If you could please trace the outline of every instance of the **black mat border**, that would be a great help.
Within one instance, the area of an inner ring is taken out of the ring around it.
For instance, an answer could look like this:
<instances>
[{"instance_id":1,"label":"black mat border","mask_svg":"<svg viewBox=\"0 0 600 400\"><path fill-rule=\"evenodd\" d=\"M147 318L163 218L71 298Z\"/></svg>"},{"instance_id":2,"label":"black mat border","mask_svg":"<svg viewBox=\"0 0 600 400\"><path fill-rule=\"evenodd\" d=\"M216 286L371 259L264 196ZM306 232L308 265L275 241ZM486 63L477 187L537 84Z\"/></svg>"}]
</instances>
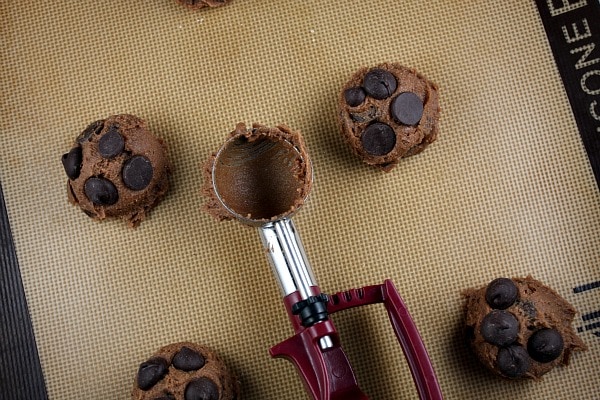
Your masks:
<instances>
[{"instance_id":1,"label":"black mat border","mask_svg":"<svg viewBox=\"0 0 600 400\"><path fill-rule=\"evenodd\" d=\"M0 399L22 400L35 400L48 398L32 326L9 222L2 187L0 183Z\"/></svg>"},{"instance_id":2,"label":"black mat border","mask_svg":"<svg viewBox=\"0 0 600 400\"><path fill-rule=\"evenodd\" d=\"M540 18L544 26L553 55L574 115L582 141L586 150L598 187L600 188L600 0L536 0Z\"/></svg>"}]
</instances>

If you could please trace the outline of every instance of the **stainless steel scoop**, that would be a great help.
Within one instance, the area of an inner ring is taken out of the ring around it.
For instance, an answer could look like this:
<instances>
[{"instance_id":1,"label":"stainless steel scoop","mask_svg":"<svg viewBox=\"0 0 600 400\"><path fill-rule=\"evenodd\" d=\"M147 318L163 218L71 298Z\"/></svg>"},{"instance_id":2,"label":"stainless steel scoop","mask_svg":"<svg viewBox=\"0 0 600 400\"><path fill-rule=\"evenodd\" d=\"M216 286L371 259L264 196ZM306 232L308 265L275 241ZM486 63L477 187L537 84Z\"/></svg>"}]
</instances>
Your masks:
<instances>
[{"instance_id":1,"label":"stainless steel scoop","mask_svg":"<svg viewBox=\"0 0 600 400\"><path fill-rule=\"evenodd\" d=\"M306 199L312 178L312 169L309 158L295 144L283 138L238 134L229 139L216 154L211 170L212 184L217 199L230 215L245 224L258 227L261 239L283 295L283 301L296 334L272 348L271 356L287 358L295 364L304 381L305 387L315 400L369 400L359 387L352 368L340 345L339 334L328 315L338 311L369 304L380 303L384 304L408 362L421 399L441 399L442 395L425 347L405 305L391 282L387 280L382 284L354 289L329 296L323 294L317 284L298 233L291 219Z\"/></svg>"}]
</instances>

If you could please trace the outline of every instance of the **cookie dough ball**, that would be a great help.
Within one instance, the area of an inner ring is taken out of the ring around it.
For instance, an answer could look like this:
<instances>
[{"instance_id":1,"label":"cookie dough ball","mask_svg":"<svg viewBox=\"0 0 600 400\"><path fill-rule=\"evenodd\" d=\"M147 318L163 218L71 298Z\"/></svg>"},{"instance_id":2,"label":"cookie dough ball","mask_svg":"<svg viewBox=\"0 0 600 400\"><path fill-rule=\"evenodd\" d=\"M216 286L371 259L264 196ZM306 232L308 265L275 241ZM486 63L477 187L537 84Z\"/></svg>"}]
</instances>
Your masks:
<instances>
[{"instance_id":1,"label":"cookie dough ball","mask_svg":"<svg viewBox=\"0 0 600 400\"><path fill-rule=\"evenodd\" d=\"M577 311L554 291L540 282L529 276L525 278L497 278L483 288L464 290L466 321L466 335L472 349L481 362L493 372L505 378L523 378L538 379L557 365L567 365L572 352L585 350L586 346L570 326Z\"/></svg>"},{"instance_id":2,"label":"cookie dough ball","mask_svg":"<svg viewBox=\"0 0 600 400\"><path fill-rule=\"evenodd\" d=\"M194 9L198 9L206 7L218 7L226 4L231 0L176 0L181 4L187 7Z\"/></svg>"},{"instance_id":3,"label":"cookie dough ball","mask_svg":"<svg viewBox=\"0 0 600 400\"><path fill-rule=\"evenodd\" d=\"M368 164L376 166L389 172L401 159L421 152L437 138L440 109L438 101L438 89L436 85L414 70L402 66L396 63L384 63L371 68L363 68L356 72L344 86L339 97L338 109L341 132L355 154Z\"/></svg>"},{"instance_id":4,"label":"cookie dough ball","mask_svg":"<svg viewBox=\"0 0 600 400\"><path fill-rule=\"evenodd\" d=\"M144 220L150 210L160 202L169 188L169 175L172 168L168 158L165 144L148 130L144 121L135 116L123 114L92 122L77 138L71 150L62 156L62 162L68 179L67 184L68 199L73 204L78 206L90 217L97 220L102 220L109 217L120 217L134 227Z\"/></svg>"},{"instance_id":5,"label":"cookie dough ball","mask_svg":"<svg viewBox=\"0 0 600 400\"><path fill-rule=\"evenodd\" d=\"M204 346L188 342L181 342L168 345L162 348L144 362L140 364L132 393L132 400L156 400L160 399L179 400L232 400L239 399L239 384L215 352Z\"/></svg>"}]
</instances>

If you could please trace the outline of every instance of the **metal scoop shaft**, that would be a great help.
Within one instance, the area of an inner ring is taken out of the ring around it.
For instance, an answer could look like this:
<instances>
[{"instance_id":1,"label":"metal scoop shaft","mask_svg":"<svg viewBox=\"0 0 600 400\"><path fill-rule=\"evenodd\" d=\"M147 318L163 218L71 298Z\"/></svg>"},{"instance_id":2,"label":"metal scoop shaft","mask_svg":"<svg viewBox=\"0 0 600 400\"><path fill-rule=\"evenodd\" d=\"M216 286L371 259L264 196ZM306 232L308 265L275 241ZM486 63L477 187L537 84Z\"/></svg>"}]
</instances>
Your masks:
<instances>
[{"instance_id":1,"label":"metal scoop shaft","mask_svg":"<svg viewBox=\"0 0 600 400\"><path fill-rule=\"evenodd\" d=\"M315 295L313 288L316 284L315 278L309 263L302 243L295 227L291 219L286 218L271 222L259 227L259 232L263 245L268 253L268 257L274 273L278 280L282 293L284 297L294 292L298 291L303 300Z\"/></svg>"}]
</instances>

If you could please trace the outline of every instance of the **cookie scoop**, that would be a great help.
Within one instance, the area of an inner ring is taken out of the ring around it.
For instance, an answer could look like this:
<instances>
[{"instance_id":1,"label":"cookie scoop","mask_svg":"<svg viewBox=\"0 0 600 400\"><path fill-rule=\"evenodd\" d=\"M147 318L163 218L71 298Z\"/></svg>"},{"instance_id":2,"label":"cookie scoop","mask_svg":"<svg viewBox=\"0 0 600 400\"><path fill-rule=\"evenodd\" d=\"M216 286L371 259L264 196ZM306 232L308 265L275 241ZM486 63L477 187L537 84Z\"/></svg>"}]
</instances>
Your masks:
<instances>
[{"instance_id":1,"label":"cookie scoop","mask_svg":"<svg viewBox=\"0 0 600 400\"><path fill-rule=\"evenodd\" d=\"M348 359L341 346L340 339L330 315L350 308L379 303L384 303L397 337L405 354L421 399L437 400L443 398L427 352L406 306L390 280L378 285L369 286L329 295L322 293L317 283L292 217L305 202L312 184L312 170L309 157L300 134L284 126L269 128L255 123L250 130L243 124L239 124L218 151L209 158L204 167L204 192L207 197L206 210L219 220L236 220L244 224L257 227L265 251L281 290L283 301L296 334L270 349L271 356L286 358L295 364L308 392L314 400L334 400L339 399L368 400L367 396L359 387Z\"/></svg>"}]
</instances>

